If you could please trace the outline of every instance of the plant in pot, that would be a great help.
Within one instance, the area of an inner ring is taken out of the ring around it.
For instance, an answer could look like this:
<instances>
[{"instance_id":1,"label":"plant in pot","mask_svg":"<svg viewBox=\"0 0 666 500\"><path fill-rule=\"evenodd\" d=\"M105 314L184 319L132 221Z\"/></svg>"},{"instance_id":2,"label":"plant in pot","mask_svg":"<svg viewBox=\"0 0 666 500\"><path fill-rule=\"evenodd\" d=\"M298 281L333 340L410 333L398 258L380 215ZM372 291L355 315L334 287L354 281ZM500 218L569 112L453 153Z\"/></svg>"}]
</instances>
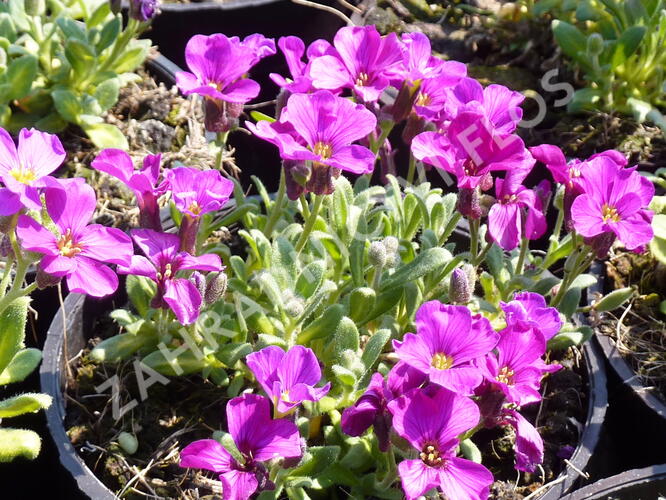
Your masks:
<instances>
[{"instance_id":1,"label":"plant in pot","mask_svg":"<svg viewBox=\"0 0 666 500\"><path fill-rule=\"evenodd\" d=\"M499 85L485 88L465 75L464 66L432 58L425 36L381 37L373 27L342 28L332 44L319 40L307 52L301 40L288 37L277 42L291 64L292 79L275 78L283 86L277 118L255 113L256 123L244 123L253 134L276 145L283 160L278 192L272 199L257 178L258 199L247 197L241 187L214 171L179 166L160 177L151 163L139 172L115 150L102 151L92 166L124 180L136 193L142 228L130 231L138 252L116 269L127 277L126 292L109 316L121 327L120 333L104 315L77 334L90 341L69 381L70 397L80 402L66 416L70 435L90 466L120 495L144 486L150 494L170 497L222 493L224 498L302 498L343 494L389 498L414 498L440 490L452 498L487 498L491 493L499 499L520 470L520 492L560 496L574 481L558 475L581 438L570 420L587 418L580 396L566 399L572 388L583 390L579 347L593 332L575 321L583 290L593 282L585 272L593 258L605 256L615 234L630 248L647 244L652 237L646 208L653 196L616 151L569 164L549 145L528 150L514 132L520 113L520 96ZM178 75L184 91L203 94L208 123L222 145L242 106L258 88L238 70L272 45L259 34L245 41L217 35L194 38L186 52L192 73ZM370 178L390 130L401 121L411 122L411 156L404 183L386 170L383 183L373 185ZM420 180L420 160L456 177L457 193L447 193ZM522 185L537 159L549 165L559 186L553 195L548 181L533 188ZM154 215L160 201L169 204L178 231L165 233ZM400 91L391 107L378 104L379 95L391 84ZM548 233L550 237L546 251L531 251L530 242ZM556 225L549 231L544 212L557 209ZM235 224L237 233L221 240L221 228ZM596 387L590 378L586 399L594 401ZM456 228L464 217L470 232L461 235ZM358 175L352 185L341 171ZM233 192L234 205L220 213ZM583 347L588 363L595 350ZM188 469L210 469L212 476Z\"/></svg>"}]
</instances>

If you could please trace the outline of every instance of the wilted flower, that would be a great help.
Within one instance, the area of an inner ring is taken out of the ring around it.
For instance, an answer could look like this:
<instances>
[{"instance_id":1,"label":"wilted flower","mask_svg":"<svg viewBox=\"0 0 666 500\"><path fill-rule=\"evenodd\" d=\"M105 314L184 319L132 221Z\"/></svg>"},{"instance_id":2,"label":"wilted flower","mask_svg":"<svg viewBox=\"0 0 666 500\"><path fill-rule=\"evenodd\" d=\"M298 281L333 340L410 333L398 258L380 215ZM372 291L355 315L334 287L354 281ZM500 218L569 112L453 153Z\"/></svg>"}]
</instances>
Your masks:
<instances>
[{"instance_id":1,"label":"wilted flower","mask_svg":"<svg viewBox=\"0 0 666 500\"><path fill-rule=\"evenodd\" d=\"M247 500L258 490L269 486L268 471L262 463L279 457L287 459L298 459L302 455L300 438L298 429L294 423L287 420L272 420L270 414L270 402L264 397L252 394L246 394L228 401L226 409L229 432L244 460L240 464L218 441L207 439L196 441L185 447L180 453L180 467L207 469L218 474L223 487L222 498L226 500Z\"/></svg>"},{"instance_id":2,"label":"wilted flower","mask_svg":"<svg viewBox=\"0 0 666 500\"><path fill-rule=\"evenodd\" d=\"M193 256L185 252L179 251L180 241L177 235L161 233L147 229L138 229L131 232L133 238L135 242L147 257L134 255L130 264L118 268L118 272L124 274L133 274L150 278L157 283L157 293L153 300L156 307L170 307L182 325L192 324L198 317L202 302L202 298L195 284L185 278L178 278L177 273L182 270L219 271L223 269L219 256L212 254L207 254L200 256Z\"/></svg>"},{"instance_id":3,"label":"wilted flower","mask_svg":"<svg viewBox=\"0 0 666 500\"><path fill-rule=\"evenodd\" d=\"M391 78L402 61L402 53L400 42L395 33L382 37L374 25L345 27L341 28L334 37L334 44L337 54L318 57L312 61L310 73L315 88L321 89L336 90L344 88L350 88L365 102L375 102L390 83Z\"/></svg>"},{"instance_id":4,"label":"wilted flower","mask_svg":"<svg viewBox=\"0 0 666 500\"><path fill-rule=\"evenodd\" d=\"M185 96L195 93L205 97L206 129L216 132L225 132L235 127L237 119L241 112L243 104L256 97L259 93L260 88L258 83L245 77L247 72L262 58L276 53L274 41L257 34L246 37L242 42L236 37L229 38L221 34L214 34L209 36L195 35L188 41L185 52L185 56L188 67L193 73L179 71L176 75L177 85Z\"/></svg>"},{"instance_id":5,"label":"wilted flower","mask_svg":"<svg viewBox=\"0 0 666 500\"><path fill-rule=\"evenodd\" d=\"M529 422L516 410L505 409L503 413L503 423L514 427L516 435L514 449L516 460L515 469L527 472L534 472L537 466L543 462L544 452L544 443L536 428Z\"/></svg>"},{"instance_id":6,"label":"wilted flower","mask_svg":"<svg viewBox=\"0 0 666 500\"><path fill-rule=\"evenodd\" d=\"M29 209L41 210L40 189L47 185L45 178L61 165L66 155L60 141L56 135L41 132L33 128L29 130L24 128L20 131L18 144L17 148L8 132L0 127L0 179L5 185L7 189L0 189L0 216L14 214L23 206Z\"/></svg>"},{"instance_id":7,"label":"wilted flower","mask_svg":"<svg viewBox=\"0 0 666 500\"><path fill-rule=\"evenodd\" d=\"M369 149L351 143L369 135L376 128L376 118L372 113L362 106L343 98L337 97L328 91L319 91L313 94L295 94L290 97L286 106L282 111L279 121L272 123L261 121L255 124L246 122L246 126L255 134L277 146L283 159L288 160L311 162L311 172L305 188L317 194L330 194L332 190L331 177L342 170L358 174L373 172L375 156Z\"/></svg>"},{"instance_id":8,"label":"wilted flower","mask_svg":"<svg viewBox=\"0 0 666 500\"><path fill-rule=\"evenodd\" d=\"M488 320L480 315L473 316L467 307L446 305L436 301L425 302L418 310L415 319L417 334L407 333L401 342L394 339L393 344L399 359L428 376L431 382L459 393L469 395L482 382L482 376L477 367L470 362L485 355L494 348L498 340L498 335L492 328Z\"/></svg>"},{"instance_id":9,"label":"wilted flower","mask_svg":"<svg viewBox=\"0 0 666 500\"><path fill-rule=\"evenodd\" d=\"M385 380L380 373L373 374L369 385L363 395L358 399L354 405L345 409L342 414L341 425L342 431L351 436L361 436L371 425L377 438L380 450L386 452L390 446L389 435L392 417L387 406L389 402L410 390L420 386L426 381L427 376L404 362L400 362L391 369Z\"/></svg>"},{"instance_id":10,"label":"wilted flower","mask_svg":"<svg viewBox=\"0 0 666 500\"><path fill-rule=\"evenodd\" d=\"M288 413L303 401L318 401L327 394L330 389L330 382L322 387L314 387L321 380L321 370L316 356L312 350L297 344L286 352L278 346L270 346L250 354L246 358L246 363L262 387L276 407L278 412L282 414Z\"/></svg>"},{"instance_id":11,"label":"wilted flower","mask_svg":"<svg viewBox=\"0 0 666 500\"><path fill-rule=\"evenodd\" d=\"M134 252L130 238L119 229L105 227L97 224L88 225L96 207L96 198L93 188L83 182L83 179L71 179L45 189L46 210L55 224L59 234L55 235L30 217L22 214L18 219L17 234L24 249L44 254L39 264L42 271L56 277L66 277L70 292L82 293L97 297L106 296L115 291L118 285L117 275L104 263L123 265L128 265Z\"/></svg>"},{"instance_id":12,"label":"wilted flower","mask_svg":"<svg viewBox=\"0 0 666 500\"><path fill-rule=\"evenodd\" d=\"M143 169L135 170L131 157L124 151L117 149L105 149L98 154L91 164L96 169L118 178L134 192L139 209L140 227L161 231L162 227L159 210L158 199L166 190L166 186L159 183L161 155L146 155L143 161Z\"/></svg>"},{"instance_id":13,"label":"wilted flower","mask_svg":"<svg viewBox=\"0 0 666 500\"><path fill-rule=\"evenodd\" d=\"M493 475L482 465L456 456L456 449L459 443L458 436L478 425L480 414L477 406L471 399L440 388L435 391L426 391L415 389L389 403L388 407L393 416L393 427L398 434L409 442L419 453L418 458L403 460L398 466L403 489L408 500L413 500L434 488L439 488L447 498L456 499L484 500L488 497L490 485L493 481Z\"/></svg>"}]
</instances>

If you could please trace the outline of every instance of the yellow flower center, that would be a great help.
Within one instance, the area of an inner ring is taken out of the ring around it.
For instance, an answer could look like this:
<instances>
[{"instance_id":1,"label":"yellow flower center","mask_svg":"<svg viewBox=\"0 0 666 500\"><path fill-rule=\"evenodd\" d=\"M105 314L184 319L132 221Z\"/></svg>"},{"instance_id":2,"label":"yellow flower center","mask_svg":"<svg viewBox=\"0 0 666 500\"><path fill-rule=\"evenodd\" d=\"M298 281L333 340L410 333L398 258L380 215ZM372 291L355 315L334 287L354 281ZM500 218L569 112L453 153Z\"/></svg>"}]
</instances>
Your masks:
<instances>
[{"instance_id":1,"label":"yellow flower center","mask_svg":"<svg viewBox=\"0 0 666 500\"><path fill-rule=\"evenodd\" d=\"M193 215L198 216L201 212L202 209L198 203L199 202L193 201L191 205L188 207L189 213L190 211Z\"/></svg>"},{"instance_id":2,"label":"yellow flower center","mask_svg":"<svg viewBox=\"0 0 666 500\"><path fill-rule=\"evenodd\" d=\"M10 171L10 175L18 182L28 185L32 184L32 183L36 178L36 174L32 171L24 168L15 169Z\"/></svg>"},{"instance_id":3,"label":"yellow flower center","mask_svg":"<svg viewBox=\"0 0 666 500\"><path fill-rule=\"evenodd\" d=\"M621 218L616 208L612 207L605 203L602 207L602 218L604 222L619 222Z\"/></svg>"},{"instance_id":4,"label":"yellow flower center","mask_svg":"<svg viewBox=\"0 0 666 500\"><path fill-rule=\"evenodd\" d=\"M369 80L369 75L365 72L360 72L355 82L356 87L357 86L366 86Z\"/></svg>"},{"instance_id":5,"label":"yellow flower center","mask_svg":"<svg viewBox=\"0 0 666 500\"><path fill-rule=\"evenodd\" d=\"M503 201L505 203L511 203L516 201L517 200L517 196L514 194L511 195L507 194L505 196L504 194Z\"/></svg>"},{"instance_id":6,"label":"yellow flower center","mask_svg":"<svg viewBox=\"0 0 666 500\"><path fill-rule=\"evenodd\" d=\"M60 254L65 257L71 258L75 256L82 251L81 247L73 241L71 230L67 229L66 233L61 237L57 244Z\"/></svg>"},{"instance_id":7,"label":"yellow flower center","mask_svg":"<svg viewBox=\"0 0 666 500\"><path fill-rule=\"evenodd\" d=\"M427 465L433 467L441 466L443 461L442 457L440 457L439 451L432 445L427 445L419 455L420 459Z\"/></svg>"},{"instance_id":8,"label":"yellow flower center","mask_svg":"<svg viewBox=\"0 0 666 500\"><path fill-rule=\"evenodd\" d=\"M324 159L329 159L332 155L332 149L331 145L320 141L314 145L313 152L318 155Z\"/></svg>"},{"instance_id":9,"label":"yellow flower center","mask_svg":"<svg viewBox=\"0 0 666 500\"><path fill-rule=\"evenodd\" d=\"M416 103L417 106L426 106L430 104L431 103L431 99L429 95L425 93L421 92L418 96Z\"/></svg>"},{"instance_id":10,"label":"yellow flower center","mask_svg":"<svg viewBox=\"0 0 666 500\"><path fill-rule=\"evenodd\" d=\"M172 267L171 263L166 263L164 273L159 272L155 273L158 280L166 279L170 279L172 276Z\"/></svg>"},{"instance_id":11,"label":"yellow flower center","mask_svg":"<svg viewBox=\"0 0 666 500\"><path fill-rule=\"evenodd\" d=\"M445 370L450 368L453 364L453 358L443 353L435 353L431 361L431 366L438 370Z\"/></svg>"},{"instance_id":12,"label":"yellow flower center","mask_svg":"<svg viewBox=\"0 0 666 500\"><path fill-rule=\"evenodd\" d=\"M509 368L505 366L500 371L496 379L497 379L498 382L503 383L508 385L513 383L513 381L514 371Z\"/></svg>"}]
</instances>

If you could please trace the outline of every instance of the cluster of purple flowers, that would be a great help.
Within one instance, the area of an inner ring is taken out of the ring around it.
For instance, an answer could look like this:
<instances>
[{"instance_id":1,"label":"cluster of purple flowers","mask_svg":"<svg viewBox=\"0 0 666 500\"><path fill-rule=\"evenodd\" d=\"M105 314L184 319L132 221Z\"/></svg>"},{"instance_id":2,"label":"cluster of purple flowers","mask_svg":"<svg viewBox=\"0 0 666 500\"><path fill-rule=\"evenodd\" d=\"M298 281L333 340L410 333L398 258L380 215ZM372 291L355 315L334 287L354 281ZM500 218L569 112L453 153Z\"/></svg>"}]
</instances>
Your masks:
<instances>
[{"instance_id":1,"label":"cluster of purple flowers","mask_svg":"<svg viewBox=\"0 0 666 500\"><path fill-rule=\"evenodd\" d=\"M144 160L142 169L136 171L129 155L121 150L108 149L101 152L93 162L93 167L118 178L134 192L140 212L140 229L131 230L131 238L119 229L89 223L96 209L96 194L83 178L59 179L51 176L66 157L58 137L34 129L21 131L17 148L8 132L0 128L0 179L4 185L0 190L0 216L13 217L16 233L24 250L40 254L39 272L55 281L65 278L70 291L101 297L114 292L118 285L118 277L108 264L116 264L118 273L145 276L155 280L157 292L153 302L154 307L171 308L182 325L196 321L202 304L202 293L192 280L179 276L179 271L221 272L223 268L219 256L212 254L196 256L196 236L201 215L221 209L233 191L233 182L222 177L218 171L200 171L193 168L181 167L169 170L164 179L160 179L160 155L148 155ZM164 194L170 194L174 203L183 216L179 235L162 232L158 201ZM135 255L132 239L145 256Z\"/></svg>"},{"instance_id":2,"label":"cluster of purple flowers","mask_svg":"<svg viewBox=\"0 0 666 500\"><path fill-rule=\"evenodd\" d=\"M229 433L242 457L241 464L218 442L212 439L199 440L188 445L181 452L181 467L200 468L213 471L218 474L222 483L224 500L246 500L258 490L274 488L264 463L282 460L285 467L297 465L303 454L303 447L298 429L290 416L303 401L317 401L327 394L330 388L330 382L322 387L316 387L322 376L318 360L312 350L301 346L295 346L285 353L280 347L270 346L247 356L246 363L270 399L250 393L233 399L226 406ZM271 418L271 403L275 417Z\"/></svg>"},{"instance_id":3,"label":"cluster of purple flowers","mask_svg":"<svg viewBox=\"0 0 666 500\"><path fill-rule=\"evenodd\" d=\"M615 151L602 153L584 162L576 160L567 164L562 154L546 145L529 150L514 131L522 117L522 95L498 84L483 88L479 82L466 76L466 65L433 57L428 37L420 33L380 36L374 26L340 28L332 43L319 39L306 48L301 39L291 36L279 39L277 46L283 53L292 76L270 75L281 90L277 122L245 123L253 133L277 146L284 161L289 198L295 199L303 193L330 194L333 189L332 179L344 170L355 174L372 173L378 152L392 150L384 132L405 119L407 123L403 135L415 158L455 176L459 192L458 210L472 221L487 216L489 238L507 251L518 247L522 239L539 239L546 231L545 212L551 197L551 184L545 180L533 189L522 185L538 159L548 163L556 181L567 185L568 213L587 214L578 220L575 229L601 254L616 237L629 248L641 248L651 237L649 203L651 196L649 184L631 169L623 169L627 160ZM181 73L177 81L184 94L199 93L205 97L209 129L226 132L235 124L244 103L258 95L259 85L246 77L248 69L262 58L277 52L274 41L255 34L242 41L219 34L194 37L187 46L187 62L193 73ZM399 91L393 104L381 104L381 96L389 86ZM572 207L573 199L580 194L586 194ZM484 194L494 188L494 197ZM380 161L391 156L379 154ZM616 183L616 189L603 188Z\"/></svg>"},{"instance_id":4,"label":"cluster of purple flowers","mask_svg":"<svg viewBox=\"0 0 666 500\"><path fill-rule=\"evenodd\" d=\"M399 361L385 377L378 373L374 374L367 390L355 404L344 411L342 418L342 430L352 436L360 436L372 425L381 450L386 451L392 445L391 432L403 438L420 453L417 459L403 461L398 465L402 485L408 499L414 499L434 488L439 488L449 498L486 499L493 475L481 465L455 456L461 434L469 437L479 428L512 425L516 431L516 469L532 472L543 459L543 443L537 431L518 411L522 406L540 401L539 386L544 375L559 369L558 365L546 364L542 358L546 351L546 341L559 331L562 322L555 308L547 307L542 295L522 291L511 302L501 304L506 318L506 327L498 333L493 330L488 320L480 315L472 315L466 306L445 305L437 301L427 302L418 309L415 321L417 334L407 333L401 341L394 341L394 349Z\"/></svg>"}]
</instances>

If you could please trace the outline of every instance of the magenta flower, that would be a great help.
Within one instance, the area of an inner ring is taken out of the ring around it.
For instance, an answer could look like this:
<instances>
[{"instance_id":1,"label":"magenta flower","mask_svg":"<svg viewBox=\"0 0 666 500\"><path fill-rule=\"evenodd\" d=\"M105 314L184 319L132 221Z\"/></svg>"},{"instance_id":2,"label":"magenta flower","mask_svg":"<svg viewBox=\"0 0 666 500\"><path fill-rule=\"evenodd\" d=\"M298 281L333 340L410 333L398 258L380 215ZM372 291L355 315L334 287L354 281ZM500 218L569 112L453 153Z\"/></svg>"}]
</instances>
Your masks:
<instances>
[{"instance_id":1,"label":"magenta flower","mask_svg":"<svg viewBox=\"0 0 666 500\"><path fill-rule=\"evenodd\" d=\"M234 127L244 104L258 95L260 88L258 83L245 77L249 70L262 58L276 53L274 41L257 34L246 37L242 42L236 37L228 38L222 34L214 34L209 36L195 35L187 43L185 53L186 62L191 72L178 72L176 76L177 84L184 95L199 94L205 98L206 112L206 129L216 132L225 132Z\"/></svg>"},{"instance_id":2,"label":"magenta flower","mask_svg":"<svg viewBox=\"0 0 666 500\"><path fill-rule=\"evenodd\" d=\"M487 319L479 315L472 316L468 307L445 305L437 301L429 301L422 305L416 313L415 322L418 334L407 333L401 342L394 340L393 344L396 353L400 359L414 368L429 376L431 382L453 391L468 395L482 382L482 376L477 367L469 362L486 355L495 347L499 338Z\"/></svg>"},{"instance_id":3,"label":"magenta flower","mask_svg":"<svg viewBox=\"0 0 666 500\"><path fill-rule=\"evenodd\" d=\"M490 353L479 365L485 379L504 394L507 400L519 407L528 404L542 400L539 392L540 384L543 377L545 364L541 359L546 349L545 341L541 334L530 328L509 327L501 332L500 339L496 348L497 355ZM550 371L554 371L560 368L559 365L551 365Z\"/></svg>"},{"instance_id":4,"label":"magenta flower","mask_svg":"<svg viewBox=\"0 0 666 500\"><path fill-rule=\"evenodd\" d=\"M283 53L288 67L291 74L291 79L287 79L280 75L275 73L269 75L273 82L282 88L292 93L304 93L312 90L312 79L310 76L310 70L311 62L307 63L303 61L303 55L306 54L305 44L301 39L295 36L287 36L279 39L278 46ZM320 56L335 54L335 49L327 42L323 40L316 40L307 48L307 57L310 61Z\"/></svg>"},{"instance_id":5,"label":"magenta flower","mask_svg":"<svg viewBox=\"0 0 666 500\"><path fill-rule=\"evenodd\" d=\"M605 161L589 175L584 176L584 193L574 200L571 208L572 222L576 231L588 239L600 237L606 240L610 236L610 244L616 236L628 250L636 249L650 242L653 237L653 231L651 225L652 211L646 209L654 193L654 186L649 181L645 183L640 175L632 169L620 169L614 162ZM601 257L608 251L609 243L601 250L597 250L597 255Z\"/></svg>"},{"instance_id":6,"label":"magenta flower","mask_svg":"<svg viewBox=\"0 0 666 500\"><path fill-rule=\"evenodd\" d=\"M337 97L328 91L319 91L312 94L295 94L291 96L281 114L279 121L272 123L261 121L255 124L246 122L247 127L256 135L276 145L283 159L301 162L308 161L312 163L311 169L303 173L308 178L306 186L308 190L318 194L330 194L332 188L330 178L336 171L343 170L358 174L373 172L375 156L369 149L352 143L369 135L376 128L376 118L369 110L344 98Z\"/></svg>"},{"instance_id":7,"label":"magenta flower","mask_svg":"<svg viewBox=\"0 0 666 500\"><path fill-rule=\"evenodd\" d=\"M395 76L402 61L403 56L400 42L394 32L382 38L374 25L345 27L341 28L334 37L334 46L337 51L337 55L324 55L313 60L310 72L314 87L320 89L336 90L344 88L349 88L365 102L375 102L390 83L390 79Z\"/></svg>"},{"instance_id":8,"label":"magenta flower","mask_svg":"<svg viewBox=\"0 0 666 500\"><path fill-rule=\"evenodd\" d=\"M177 235L157 232L149 229L137 229L132 231L132 238L147 257L135 255L128 264L118 268L118 272L122 274L132 274L147 277L157 283L157 293L153 300L154 307L170 307L182 325L192 324L198 317L202 302L201 294L195 285L190 280L176 277L178 272L184 270L215 271L223 270L219 256L211 253L196 257L184 252L179 251L180 241Z\"/></svg>"},{"instance_id":9,"label":"magenta flower","mask_svg":"<svg viewBox=\"0 0 666 500\"><path fill-rule=\"evenodd\" d=\"M311 349L297 345L286 351L276 346L269 346L257 352L249 354L246 358L246 363L277 409L280 414L287 414L303 401L318 401L327 394L330 389L330 382L322 387L315 387L319 382L322 376L320 366L315 354Z\"/></svg>"},{"instance_id":10,"label":"magenta flower","mask_svg":"<svg viewBox=\"0 0 666 500\"><path fill-rule=\"evenodd\" d=\"M534 191L512 181L508 178L503 180L498 178L495 182L495 186L497 202L490 209L488 215L488 236L503 249L509 251L517 247L523 237L532 240L538 239L546 232L547 224L543 211L544 207L541 200ZM521 180L525 177L520 174Z\"/></svg>"},{"instance_id":11,"label":"magenta flower","mask_svg":"<svg viewBox=\"0 0 666 500\"><path fill-rule=\"evenodd\" d=\"M380 451L387 452L390 445L389 436L392 418L387 406L389 402L410 390L420 386L425 382L427 377L422 373L403 362L400 362L391 369L386 379L379 373L373 374L369 385L364 393L353 406L346 408L343 412L341 420L341 429L350 436L361 436L371 425L378 440Z\"/></svg>"},{"instance_id":12,"label":"magenta flower","mask_svg":"<svg viewBox=\"0 0 666 500\"><path fill-rule=\"evenodd\" d=\"M87 225L96 209L96 199L94 190L81 179L71 179L57 184L54 180L52 186L44 189L46 208L58 231L57 236L30 217L22 215L18 218L17 233L23 249L43 254L39 267L47 274L57 277L66 277L69 291L100 297L108 295L115 291L118 285L117 275L104 263L123 265L128 265L134 252L130 238L119 229L105 227L98 224Z\"/></svg>"},{"instance_id":13,"label":"magenta flower","mask_svg":"<svg viewBox=\"0 0 666 500\"><path fill-rule=\"evenodd\" d=\"M136 198L140 213L140 227L161 231L162 227L159 210L158 199L165 191L165 185L158 184L160 169L161 155L146 155L143 161L143 169L135 170L131 157L124 151L117 149L105 149L99 153L92 163L92 167L115 177L120 180L132 190Z\"/></svg>"},{"instance_id":14,"label":"magenta flower","mask_svg":"<svg viewBox=\"0 0 666 500\"><path fill-rule=\"evenodd\" d=\"M184 468L197 468L209 470L218 474L223 487L222 498L226 500L247 500L257 491L269 487L268 471L262 463L280 457L287 459L298 459L302 456L300 435L295 424L287 420L272 420L270 414L270 402L264 397L252 394L245 394L228 402L226 410L229 431L244 461L240 464L220 443L212 439L199 440L188 445L181 452L180 466Z\"/></svg>"},{"instance_id":15,"label":"magenta flower","mask_svg":"<svg viewBox=\"0 0 666 500\"><path fill-rule=\"evenodd\" d=\"M540 333L546 342L557 334L560 330L562 323L558 310L553 307L548 307L543 296L539 294L525 291L521 292L515 294L513 300L507 303L501 302L501 307L505 314L507 326L510 327L516 326L522 328L532 328Z\"/></svg>"},{"instance_id":16,"label":"magenta flower","mask_svg":"<svg viewBox=\"0 0 666 500\"><path fill-rule=\"evenodd\" d=\"M22 206L34 210L41 210L40 189L46 186L45 178L61 165L66 155L60 141L56 135L41 132L35 129L22 129L19 134L18 149L5 129L0 128L0 178L7 188L0 191L0 215L11 215L17 212Z\"/></svg>"},{"instance_id":17,"label":"magenta flower","mask_svg":"<svg viewBox=\"0 0 666 500\"><path fill-rule=\"evenodd\" d=\"M432 55L432 51L430 41L427 36L420 32L402 34L403 64L396 67L393 72L399 74L403 80L411 86L422 80L434 78L445 78L441 83L447 87L454 87L468 73L465 64L455 61L445 61Z\"/></svg>"},{"instance_id":18,"label":"magenta flower","mask_svg":"<svg viewBox=\"0 0 666 500\"><path fill-rule=\"evenodd\" d=\"M514 449L516 460L515 468L518 470L533 473L537 466L543 462L544 454L544 444L542 439L536 428L521 415L518 411L506 409L503 413L503 417L504 423L514 427L516 434L516 439Z\"/></svg>"},{"instance_id":19,"label":"magenta flower","mask_svg":"<svg viewBox=\"0 0 666 500\"><path fill-rule=\"evenodd\" d=\"M525 147L523 141L516 135L501 133L481 111L463 111L452 120L446 133L424 132L416 136L412 142L412 152L416 158L455 175L458 180L458 188L474 189L483 184L483 188L487 189L493 184L485 185L485 178L494 171L529 171L535 162Z\"/></svg>"},{"instance_id":20,"label":"magenta flower","mask_svg":"<svg viewBox=\"0 0 666 500\"><path fill-rule=\"evenodd\" d=\"M418 90L413 107L415 113L420 117L435 123L442 122L442 113L446 114L446 107L450 99L451 76L443 75L423 80Z\"/></svg>"},{"instance_id":21,"label":"magenta flower","mask_svg":"<svg viewBox=\"0 0 666 500\"><path fill-rule=\"evenodd\" d=\"M434 488L439 488L448 499L484 500L488 497L490 485L493 481L493 476L484 466L465 459L456 457L456 448L459 443L458 436L476 426L480 417L478 408L474 402L468 398L443 389L431 392L415 389L387 404L393 416L393 426L398 435L407 440L419 453L418 458L404 460L397 466L407 500L413 500Z\"/></svg>"},{"instance_id":22,"label":"magenta flower","mask_svg":"<svg viewBox=\"0 0 666 500\"><path fill-rule=\"evenodd\" d=\"M183 167L178 167L167 172L166 181L171 191L173 201L180 212L184 214L179 231L181 245L180 249L191 254L195 254L197 237L201 216L207 213L219 210L227 203L233 192L234 184L231 180L224 178L219 171L215 170L202 171L195 168Z\"/></svg>"}]
</instances>

